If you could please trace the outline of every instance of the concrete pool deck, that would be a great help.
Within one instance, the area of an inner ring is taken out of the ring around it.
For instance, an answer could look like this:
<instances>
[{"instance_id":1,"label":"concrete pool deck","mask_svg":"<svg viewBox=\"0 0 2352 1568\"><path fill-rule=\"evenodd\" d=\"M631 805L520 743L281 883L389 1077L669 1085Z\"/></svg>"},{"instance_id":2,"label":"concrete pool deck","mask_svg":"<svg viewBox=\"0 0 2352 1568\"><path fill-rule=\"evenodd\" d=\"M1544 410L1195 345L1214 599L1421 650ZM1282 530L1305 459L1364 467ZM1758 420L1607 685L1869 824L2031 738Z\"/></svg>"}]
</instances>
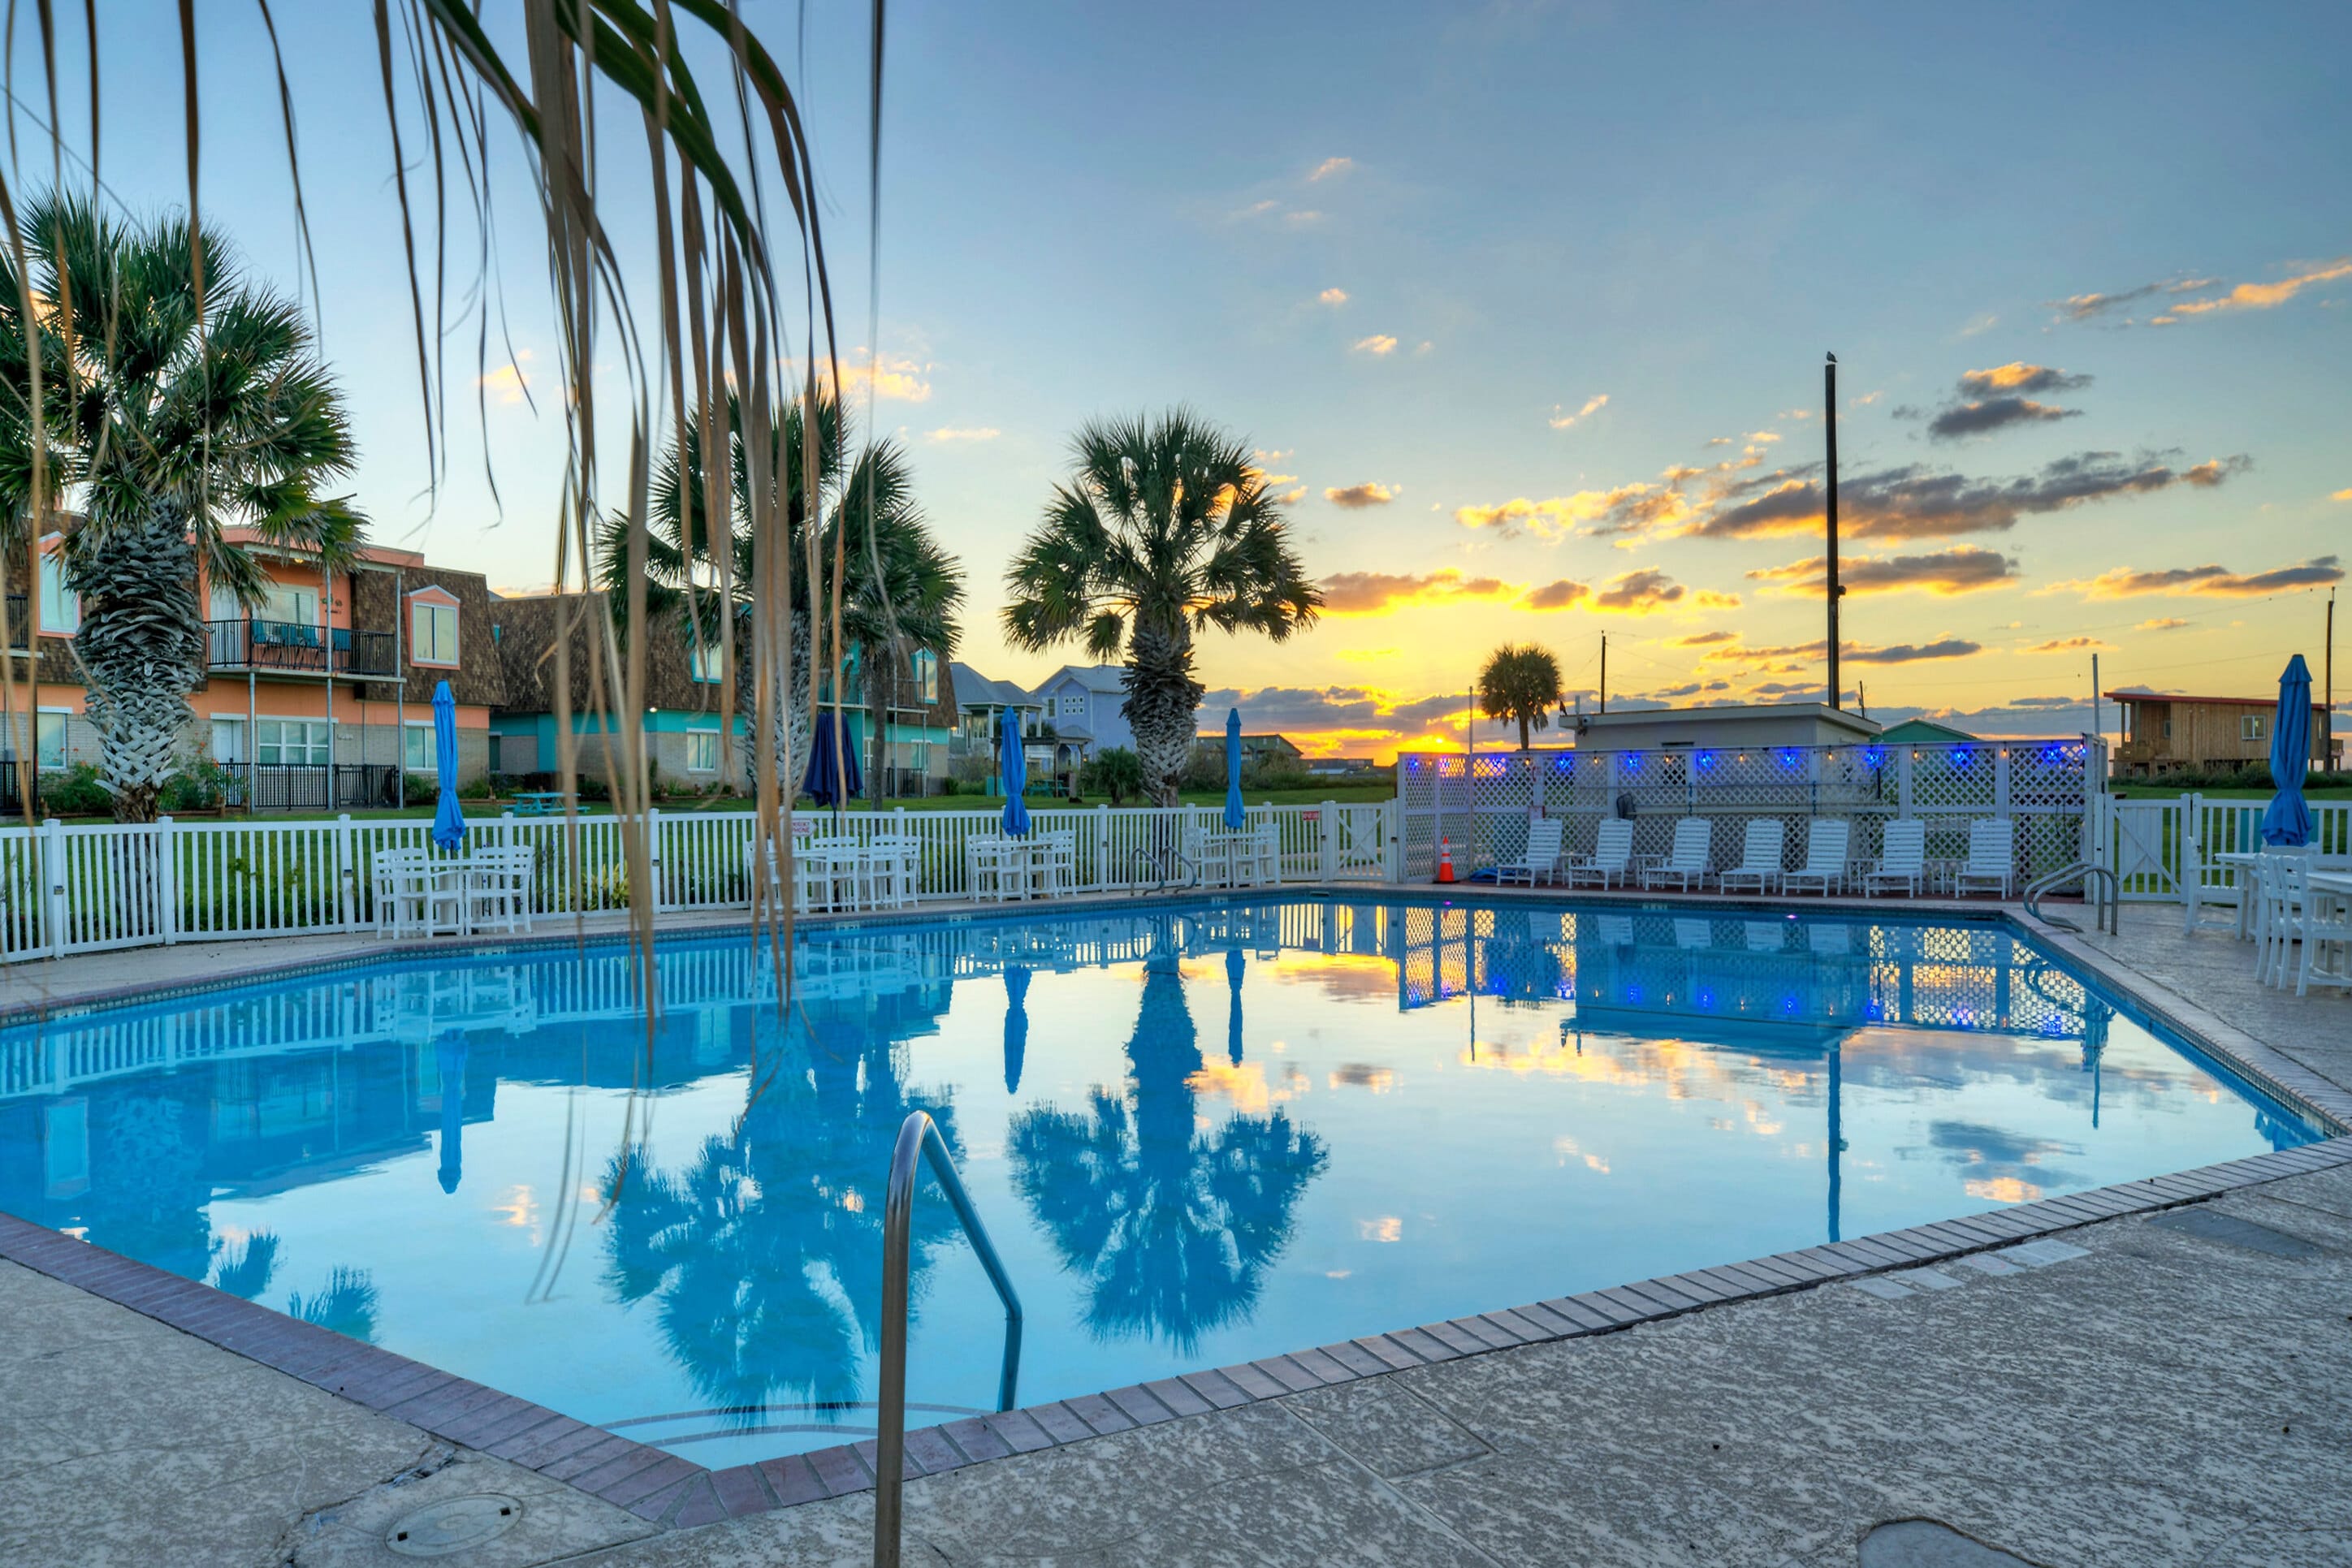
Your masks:
<instances>
[{"instance_id":1,"label":"concrete pool deck","mask_svg":"<svg viewBox=\"0 0 2352 1568\"><path fill-rule=\"evenodd\" d=\"M908 1483L908 1563L1853 1563L1873 1526L1924 1516L2033 1563L2352 1562L2352 1172L2315 1149L2290 1174L2168 1211L2071 1226L2054 1249L1982 1248L1968 1259L1707 1307L1613 1332L1477 1354L995 1459ZM859 1492L705 1526L666 1530L549 1477L451 1442L27 1269L1 1263L0 1563L393 1563L383 1532L394 1519L443 1497L489 1492L516 1500L526 1522L454 1563L813 1563L866 1560L871 1495ZM2124 938L2056 940L2087 963L2124 964L2152 1007L2201 1028L2235 1031L2333 1098L2352 1086L2352 1000L2282 995L2253 985L2248 949L2219 934L2181 935L2176 911L2128 907Z\"/></svg>"}]
</instances>

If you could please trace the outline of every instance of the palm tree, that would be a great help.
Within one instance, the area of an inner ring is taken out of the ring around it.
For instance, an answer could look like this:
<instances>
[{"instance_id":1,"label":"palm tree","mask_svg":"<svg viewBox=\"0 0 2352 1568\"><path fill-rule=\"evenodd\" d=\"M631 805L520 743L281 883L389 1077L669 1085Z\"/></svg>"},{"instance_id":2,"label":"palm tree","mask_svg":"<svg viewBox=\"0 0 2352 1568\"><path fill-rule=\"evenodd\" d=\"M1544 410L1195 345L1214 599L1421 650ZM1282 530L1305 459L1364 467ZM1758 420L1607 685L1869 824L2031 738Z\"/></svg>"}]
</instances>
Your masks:
<instances>
[{"instance_id":1,"label":"palm tree","mask_svg":"<svg viewBox=\"0 0 2352 1568\"><path fill-rule=\"evenodd\" d=\"M1203 688L1193 674L1193 641L1200 631L1258 632L1277 642L1313 623L1323 601L1291 546L1286 524L1246 443L1234 440L1181 408L1161 416L1088 423L1075 437L1076 472L1054 491L1044 518L1007 572L1010 601L1002 614L1012 644L1033 653L1077 638L1099 660L1126 655L1124 714L1135 736L1147 795L1158 804L1173 806Z\"/></svg>"},{"instance_id":2,"label":"palm tree","mask_svg":"<svg viewBox=\"0 0 2352 1568\"><path fill-rule=\"evenodd\" d=\"M28 346L37 344L45 367L43 441L53 496L78 497L81 516L64 530L65 584L81 597L81 623L73 646L86 680L89 715L104 744L101 776L120 821L148 821L193 717L189 696L205 677L206 644L197 575L257 608L268 585L259 565L226 531L242 524L268 544L316 550L331 568L349 561L362 522L347 497L321 497L320 484L351 471L356 455L341 395L318 360L299 307L243 279L226 239L172 216L141 226L118 221L79 194L52 194L30 204L22 221L34 315L26 319L12 258L0 264L0 504L18 538L32 526Z\"/></svg>"},{"instance_id":3,"label":"palm tree","mask_svg":"<svg viewBox=\"0 0 2352 1568\"><path fill-rule=\"evenodd\" d=\"M934 540L916 502L904 450L890 440L865 448L850 463L847 423L834 398L819 392L812 433L803 402L790 402L776 421L769 463L786 533L776 544L789 554L792 669L803 674L773 694L779 754L805 759L813 722L804 673L832 614L830 570L837 547L843 558L842 620L844 652L856 651L878 744L892 684L889 677L916 648L952 649L961 633L957 612L965 596L961 569ZM646 558L646 610L652 618L672 617L701 647L715 648L720 640L721 604L733 616L738 705L748 715L753 706L755 667L750 654L754 593L753 496L740 401L730 394L725 410L730 516L723 537L709 522L700 417L689 421L685 441L664 451L653 483ZM629 583L627 518L607 517L598 538L598 580L625 636ZM804 436L814 444L816 492L812 499L802 454ZM823 580L812 583L805 564L812 527ZM726 593L719 592L720 551L726 555ZM833 671L828 684L839 689L845 672Z\"/></svg>"},{"instance_id":4,"label":"palm tree","mask_svg":"<svg viewBox=\"0 0 2352 1568\"><path fill-rule=\"evenodd\" d=\"M1530 731L1548 727L1549 714L1561 701L1561 678L1558 662L1549 651L1533 644L1507 644L1493 652L1479 673L1478 686L1481 711L1489 718L1517 722L1520 751L1530 750Z\"/></svg>"}]
</instances>

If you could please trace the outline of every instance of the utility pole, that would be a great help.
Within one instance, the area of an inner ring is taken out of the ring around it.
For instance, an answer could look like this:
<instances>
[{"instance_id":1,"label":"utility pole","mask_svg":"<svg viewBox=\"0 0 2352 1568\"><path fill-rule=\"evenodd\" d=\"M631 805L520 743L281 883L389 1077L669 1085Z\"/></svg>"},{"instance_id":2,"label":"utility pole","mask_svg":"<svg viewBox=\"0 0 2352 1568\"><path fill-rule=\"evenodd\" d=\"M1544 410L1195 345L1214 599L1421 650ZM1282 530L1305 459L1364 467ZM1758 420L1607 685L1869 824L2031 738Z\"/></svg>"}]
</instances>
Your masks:
<instances>
[{"instance_id":1,"label":"utility pole","mask_svg":"<svg viewBox=\"0 0 2352 1568\"><path fill-rule=\"evenodd\" d=\"M1840 653L1840 601L1844 591L1840 581L1839 557L1836 361L1833 351L1827 355L1824 366L1824 399L1826 449L1825 501L1826 545L1827 653L1829 706L1834 709L1841 706Z\"/></svg>"},{"instance_id":2,"label":"utility pole","mask_svg":"<svg viewBox=\"0 0 2352 1568\"><path fill-rule=\"evenodd\" d=\"M2333 770L2336 765L2333 739L2333 630L2336 591L2332 587L2326 611L2324 660L2324 699L2326 706L2322 716L2323 768Z\"/></svg>"},{"instance_id":3,"label":"utility pole","mask_svg":"<svg viewBox=\"0 0 2352 1568\"><path fill-rule=\"evenodd\" d=\"M2099 656L2095 651L2091 657L2093 724L2091 732L2093 740L2092 756L2095 757L2097 746L2101 738L2101 699L2099 672ZM2104 792L2104 776L2100 781L2100 791Z\"/></svg>"},{"instance_id":4,"label":"utility pole","mask_svg":"<svg viewBox=\"0 0 2352 1568\"><path fill-rule=\"evenodd\" d=\"M1607 635L1605 632L1601 634L1599 689L1599 713L1605 715L1607 708Z\"/></svg>"}]
</instances>

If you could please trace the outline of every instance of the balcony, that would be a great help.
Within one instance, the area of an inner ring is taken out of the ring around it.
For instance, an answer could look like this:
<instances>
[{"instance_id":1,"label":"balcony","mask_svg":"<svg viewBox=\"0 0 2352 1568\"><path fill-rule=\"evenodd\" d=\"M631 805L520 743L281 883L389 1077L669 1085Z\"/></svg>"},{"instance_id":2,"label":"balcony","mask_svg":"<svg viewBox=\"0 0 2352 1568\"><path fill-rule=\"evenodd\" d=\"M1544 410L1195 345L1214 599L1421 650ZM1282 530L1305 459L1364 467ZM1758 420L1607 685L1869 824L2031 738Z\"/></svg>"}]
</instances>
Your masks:
<instances>
[{"instance_id":1,"label":"balcony","mask_svg":"<svg viewBox=\"0 0 2352 1568\"><path fill-rule=\"evenodd\" d=\"M11 650L22 652L27 649L29 638L28 608L27 596L23 594L5 595L5 612L7 622L7 644Z\"/></svg>"},{"instance_id":2,"label":"balcony","mask_svg":"<svg viewBox=\"0 0 2352 1568\"><path fill-rule=\"evenodd\" d=\"M392 677L398 674L394 633L253 619L207 621L208 669L225 671Z\"/></svg>"}]
</instances>

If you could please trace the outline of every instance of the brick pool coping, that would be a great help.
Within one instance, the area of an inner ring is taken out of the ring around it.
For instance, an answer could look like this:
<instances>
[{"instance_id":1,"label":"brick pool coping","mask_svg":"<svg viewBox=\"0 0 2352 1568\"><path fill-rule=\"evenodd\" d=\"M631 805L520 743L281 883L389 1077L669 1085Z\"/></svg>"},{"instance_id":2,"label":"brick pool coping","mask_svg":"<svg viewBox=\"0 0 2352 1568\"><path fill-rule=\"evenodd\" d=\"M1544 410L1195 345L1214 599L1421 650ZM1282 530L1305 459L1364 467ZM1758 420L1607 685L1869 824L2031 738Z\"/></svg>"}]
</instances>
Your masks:
<instances>
[{"instance_id":1,"label":"brick pool coping","mask_svg":"<svg viewBox=\"0 0 2352 1568\"><path fill-rule=\"evenodd\" d=\"M2148 978L2063 932L2031 928L2010 909L1976 909L2062 952L2234 1073L2326 1125L2335 1135L2313 1145L1849 1240L1610 1287L1014 1410L971 1416L907 1433L904 1474L908 1479L1174 1419L1490 1352L1615 1332L1710 1307L1947 1261L2110 1219L2181 1206L2250 1186L2351 1165L2352 1095L2183 998L2151 998L2142 988ZM685 1528L865 1490L875 1485L874 1439L719 1470L5 1213L0 1213L0 1256L443 1438L517 1464L669 1528ZM216 977L201 984L126 988L103 999L151 999L223 985ZM90 996L37 1011L51 1019L101 1003ZM495 944L501 950L576 943L570 936ZM268 974L348 967L350 958L331 958ZM398 949L388 957L433 952L438 944ZM896 920L851 917L833 924L889 925Z\"/></svg>"}]
</instances>

